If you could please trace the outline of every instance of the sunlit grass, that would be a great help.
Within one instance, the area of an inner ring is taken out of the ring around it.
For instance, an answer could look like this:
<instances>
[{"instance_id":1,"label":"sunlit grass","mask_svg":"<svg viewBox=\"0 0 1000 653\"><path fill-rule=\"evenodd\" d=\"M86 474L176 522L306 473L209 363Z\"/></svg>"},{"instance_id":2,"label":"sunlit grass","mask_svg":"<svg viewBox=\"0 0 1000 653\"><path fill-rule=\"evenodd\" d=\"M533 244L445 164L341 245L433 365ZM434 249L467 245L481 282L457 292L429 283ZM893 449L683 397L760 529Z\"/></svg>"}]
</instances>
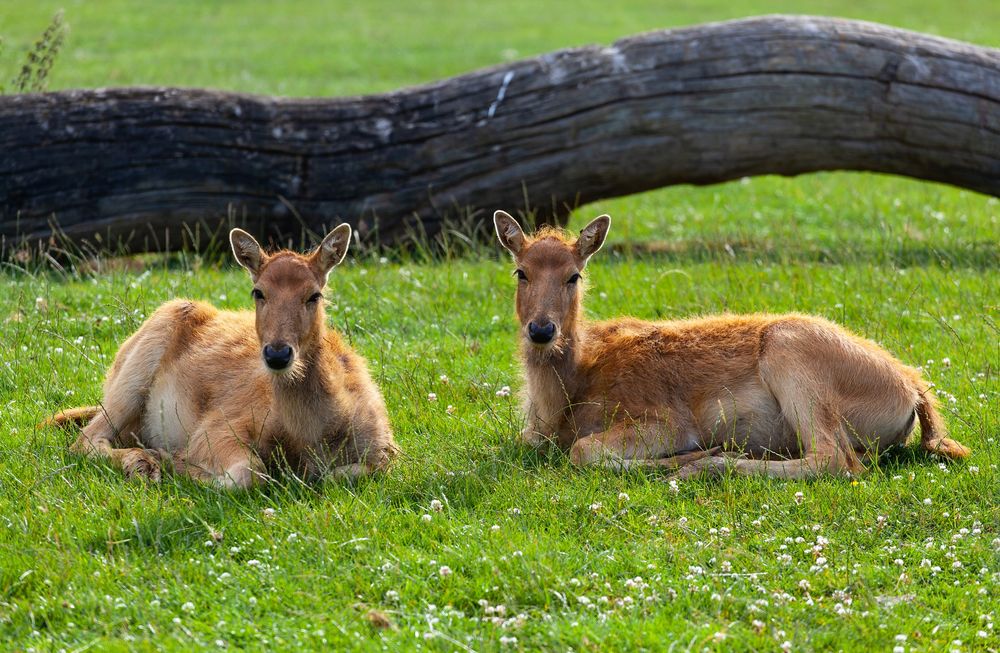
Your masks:
<instances>
[{"instance_id":1,"label":"sunlit grass","mask_svg":"<svg viewBox=\"0 0 1000 653\"><path fill-rule=\"evenodd\" d=\"M953 436L975 451L968 461L946 465L913 449L893 453L855 482L832 478L800 483L741 477L671 484L657 474L574 470L561 453L539 456L513 445L521 420L515 394L520 388L509 260L488 246L460 258L400 253L351 255L331 277L329 319L368 359L386 398L403 457L389 475L356 485L304 484L285 476L261 491L229 494L169 476L159 487L127 482L112 468L68 455L70 434L34 426L55 409L99 401L103 374L117 347L160 302L181 295L233 309L250 309L249 282L234 266L192 256L144 259L137 268L109 265L99 274L5 267L0 272L0 642L2 650L290 649L453 650L781 650L983 650L1000 648L995 622L1000 582L1000 383L1000 207L994 199L931 184L873 175L825 174L795 179L767 178L703 188L679 187L583 207L572 218L576 227L604 210L614 217L610 244L588 267L588 314L596 319L627 314L658 320L721 311L802 311L824 315L880 342L909 364L922 366L939 391ZM806 11L868 18L990 45L1000 44L1000 17L989 3L696 3L502 3L498 4L130 3L61 3L72 31L51 78L54 87L142 84L202 85L253 92L318 95L386 90L564 46L612 40L629 32L772 11ZM0 3L0 31L14 53L42 29L58 5L45 1Z\"/></svg>"},{"instance_id":2,"label":"sunlit grass","mask_svg":"<svg viewBox=\"0 0 1000 653\"><path fill-rule=\"evenodd\" d=\"M878 340L911 364L924 366L944 397L953 435L975 450L968 463L944 466L913 450L895 455L858 481L783 482L748 478L682 483L676 490L656 475L573 471L561 453L539 458L512 445L521 422L514 397L497 395L504 385L519 387L508 261L476 258L429 265L350 262L332 275L330 318L368 358L385 393L404 457L389 476L353 487L331 483L306 487L287 477L262 492L232 495L171 478L156 488L125 482L115 470L67 455L68 434L34 429L36 420L60 407L99 400L101 375L117 344L160 302L181 293L231 308L249 308L248 283L234 268L162 269L64 281L7 273L0 282L7 359L2 368L0 504L6 539L0 609L4 630L24 646L53 647L138 640L174 646L322 646L454 648L456 641L480 651L517 638L517 647L668 646L671 641L720 648L835 648L844 640L890 649L901 634L920 648L940 648L955 640L982 645L997 592L997 362L996 306L1000 298L993 271L960 265L785 264L728 257L691 261L683 255L628 257L607 252L590 267L589 312L596 318L628 313L660 319L721 310L801 310L826 315ZM375 630L365 617L371 609L384 613L399 630Z\"/></svg>"}]
</instances>

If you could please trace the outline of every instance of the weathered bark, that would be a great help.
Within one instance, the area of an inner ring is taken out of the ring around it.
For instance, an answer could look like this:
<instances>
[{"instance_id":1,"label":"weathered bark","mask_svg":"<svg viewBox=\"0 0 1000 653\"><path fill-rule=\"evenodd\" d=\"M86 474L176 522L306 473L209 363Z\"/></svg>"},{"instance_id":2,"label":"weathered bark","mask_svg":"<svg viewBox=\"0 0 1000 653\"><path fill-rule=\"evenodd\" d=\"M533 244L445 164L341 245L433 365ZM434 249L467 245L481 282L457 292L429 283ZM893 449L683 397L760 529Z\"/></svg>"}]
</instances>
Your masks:
<instances>
[{"instance_id":1,"label":"weathered bark","mask_svg":"<svg viewBox=\"0 0 1000 653\"><path fill-rule=\"evenodd\" d=\"M283 99L203 90L162 88L91 90L0 97L0 233L6 240L47 238L54 222L73 240L100 238L106 245L125 240L132 251L180 244L186 224L218 224L229 208L279 239L348 220L366 237L377 222L381 241L397 240L415 227L433 234L445 218L492 211L533 209L541 219L561 219L576 205L677 183L705 184L760 174L792 175L821 170L871 170L944 182L1000 196L1000 51L864 22L825 18L774 16L649 33L624 39L611 46L570 49L398 92L357 98Z\"/></svg>"}]
</instances>

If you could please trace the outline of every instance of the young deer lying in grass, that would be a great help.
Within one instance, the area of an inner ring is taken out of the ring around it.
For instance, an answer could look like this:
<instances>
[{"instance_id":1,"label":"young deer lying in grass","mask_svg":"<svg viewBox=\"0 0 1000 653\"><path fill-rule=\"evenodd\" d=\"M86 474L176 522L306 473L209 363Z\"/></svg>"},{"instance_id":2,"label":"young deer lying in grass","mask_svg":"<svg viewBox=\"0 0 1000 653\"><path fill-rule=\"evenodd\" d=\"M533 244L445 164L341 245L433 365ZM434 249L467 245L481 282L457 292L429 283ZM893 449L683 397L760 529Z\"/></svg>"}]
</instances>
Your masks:
<instances>
[{"instance_id":1,"label":"young deer lying in grass","mask_svg":"<svg viewBox=\"0 0 1000 653\"><path fill-rule=\"evenodd\" d=\"M917 370L904 365L879 346L821 318L799 315L729 315L656 323L624 318L590 324L582 318L582 272L589 258L601 248L611 224L608 215L593 220L574 241L558 230L545 229L530 238L510 215L498 210L493 218L500 242L513 255L517 268L516 312L521 325L521 349L527 385L527 425L521 439L536 447L552 441L568 451L573 464L600 464L623 468L631 465L681 467L680 476L731 469L740 474L762 473L785 478L803 478L822 473L857 473L863 470L859 458L905 442L917 417L920 422L922 448L954 459L969 455L969 449L948 438L933 395ZM745 454L740 458L722 454L722 447Z\"/></svg>"},{"instance_id":2,"label":"young deer lying in grass","mask_svg":"<svg viewBox=\"0 0 1000 653\"><path fill-rule=\"evenodd\" d=\"M229 234L233 252L252 279L256 312L224 312L206 304L182 300L170 301L158 309L121 347L106 379L102 406L68 410L52 418L57 423L92 418L72 447L73 452L110 459L129 475L159 480L161 459L193 477L229 487L249 487L265 477L265 463L280 456L301 474L311 478L329 471L334 475L353 477L383 469L397 452L382 396L369 375L364 360L352 351L335 331L326 329L322 292L330 270L344 259L352 232L346 223L333 230L310 256L284 250L267 256L250 234L236 228Z\"/></svg>"}]
</instances>

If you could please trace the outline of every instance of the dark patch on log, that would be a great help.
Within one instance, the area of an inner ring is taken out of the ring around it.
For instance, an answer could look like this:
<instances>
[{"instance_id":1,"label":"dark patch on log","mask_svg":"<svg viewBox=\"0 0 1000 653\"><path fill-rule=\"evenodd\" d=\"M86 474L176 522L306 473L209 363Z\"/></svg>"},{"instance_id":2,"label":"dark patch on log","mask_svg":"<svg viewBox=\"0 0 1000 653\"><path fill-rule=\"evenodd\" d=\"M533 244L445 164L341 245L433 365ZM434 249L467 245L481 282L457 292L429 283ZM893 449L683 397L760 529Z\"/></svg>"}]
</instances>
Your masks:
<instances>
[{"instance_id":1,"label":"dark patch on log","mask_svg":"<svg viewBox=\"0 0 1000 653\"><path fill-rule=\"evenodd\" d=\"M305 226L317 232L345 220L367 238L376 224L381 242L397 241L416 227L433 235L445 219L488 215L495 208L534 210L542 221L558 221L579 204L680 183L707 184L760 174L794 175L821 170L877 171L942 182L1000 196L1000 51L864 22L825 18L773 16L637 35L610 45L570 49L389 94L337 99L283 99L192 89L132 88L0 97L0 233L8 247L18 240L49 238L53 221L75 242L99 238L106 247L123 243L132 251L177 247L193 224L219 225L231 209L239 222L278 241L298 240Z\"/></svg>"}]
</instances>

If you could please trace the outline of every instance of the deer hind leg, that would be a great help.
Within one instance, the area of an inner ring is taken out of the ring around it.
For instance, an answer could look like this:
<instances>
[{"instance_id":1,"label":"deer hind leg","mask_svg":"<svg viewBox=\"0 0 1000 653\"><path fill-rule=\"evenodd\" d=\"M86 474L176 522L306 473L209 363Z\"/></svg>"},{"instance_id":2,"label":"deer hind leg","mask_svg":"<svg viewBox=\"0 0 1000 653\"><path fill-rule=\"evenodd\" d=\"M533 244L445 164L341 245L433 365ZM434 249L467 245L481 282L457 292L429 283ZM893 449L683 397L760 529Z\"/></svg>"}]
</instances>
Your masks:
<instances>
[{"instance_id":1,"label":"deer hind leg","mask_svg":"<svg viewBox=\"0 0 1000 653\"><path fill-rule=\"evenodd\" d=\"M159 482L161 475L159 454L144 447L141 438L141 426L145 400L167 344L166 332L157 323L150 321L122 345L104 383L104 399L97 413L83 429L80 435L69 449L75 453L109 460L122 469L128 477L143 477Z\"/></svg>"},{"instance_id":2,"label":"deer hind leg","mask_svg":"<svg viewBox=\"0 0 1000 653\"><path fill-rule=\"evenodd\" d=\"M825 474L860 474L864 469L851 441L841 411L842 400L830 389L831 385L813 363L796 354L794 348L783 349L761 361L760 374L776 400L789 434L774 433L769 441L756 443L767 450L799 450L800 458L784 460L714 457L695 462L681 470L677 476L684 478L707 472L717 474L730 469L740 475L762 474L784 479L803 479Z\"/></svg>"},{"instance_id":3,"label":"deer hind leg","mask_svg":"<svg viewBox=\"0 0 1000 653\"><path fill-rule=\"evenodd\" d=\"M131 442L141 445L136 434L139 427L138 422L133 422L115 429L103 409L84 428L83 432L71 446L70 450L74 453L107 460L122 470L127 478L144 478L156 483L161 480L161 453L140 446L128 447L115 446Z\"/></svg>"},{"instance_id":4,"label":"deer hind leg","mask_svg":"<svg viewBox=\"0 0 1000 653\"><path fill-rule=\"evenodd\" d=\"M729 470L738 475L764 475L785 479L807 479L825 474L844 475L857 475L864 470L857 454L850 444L843 422L836 413L825 407L818 407L811 410L812 417L808 420L804 419L795 420L802 454L800 458L789 460L754 459L743 457L713 456L698 460L682 467L675 476L679 478L690 478L701 474L720 475ZM804 411L809 406L800 406L797 415L810 414Z\"/></svg>"},{"instance_id":5,"label":"deer hind leg","mask_svg":"<svg viewBox=\"0 0 1000 653\"><path fill-rule=\"evenodd\" d=\"M203 419L189 440L186 449L173 457L173 465L178 472L200 481L211 483L226 489L245 489L255 486L267 478L265 466L260 456L250 444L250 427L238 421L230 421L218 413L211 413Z\"/></svg>"}]
</instances>

